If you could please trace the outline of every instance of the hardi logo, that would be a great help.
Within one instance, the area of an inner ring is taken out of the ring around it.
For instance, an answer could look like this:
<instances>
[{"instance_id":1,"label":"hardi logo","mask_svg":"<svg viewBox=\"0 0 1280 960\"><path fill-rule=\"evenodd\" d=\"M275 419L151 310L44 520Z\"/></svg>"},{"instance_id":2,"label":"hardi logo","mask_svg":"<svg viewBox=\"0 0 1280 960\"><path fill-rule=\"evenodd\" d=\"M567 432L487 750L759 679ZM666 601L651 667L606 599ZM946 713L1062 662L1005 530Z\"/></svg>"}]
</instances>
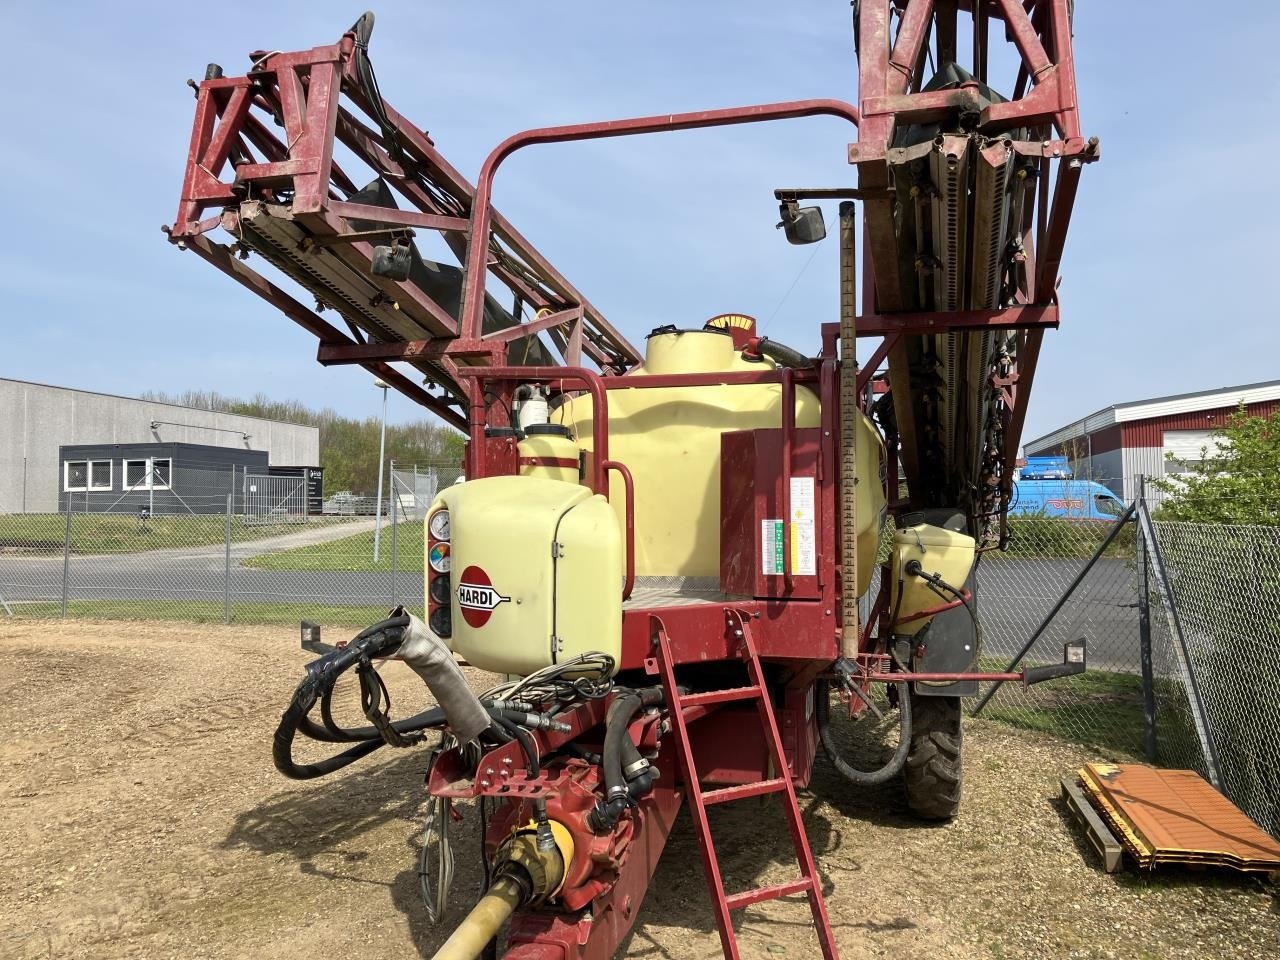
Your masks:
<instances>
[{"instance_id":1,"label":"hardi logo","mask_svg":"<svg viewBox=\"0 0 1280 960\"><path fill-rule=\"evenodd\" d=\"M471 627L478 628L487 623L493 612L501 603L509 602L511 598L500 594L493 586L488 575L480 567L472 565L463 570L456 592L458 603L464 619Z\"/></svg>"}]
</instances>

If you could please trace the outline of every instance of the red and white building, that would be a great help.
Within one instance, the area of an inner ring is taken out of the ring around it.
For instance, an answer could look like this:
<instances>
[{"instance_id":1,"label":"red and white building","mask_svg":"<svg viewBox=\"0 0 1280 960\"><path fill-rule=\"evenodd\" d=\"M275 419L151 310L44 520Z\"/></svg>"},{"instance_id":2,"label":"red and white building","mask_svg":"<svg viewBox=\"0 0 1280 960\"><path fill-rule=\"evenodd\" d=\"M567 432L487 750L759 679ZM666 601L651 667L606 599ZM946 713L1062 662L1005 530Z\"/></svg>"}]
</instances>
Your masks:
<instances>
[{"instance_id":1,"label":"red and white building","mask_svg":"<svg viewBox=\"0 0 1280 960\"><path fill-rule=\"evenodd\" d=\"M1024 444L1024 456L1066 455L1070 460L1076 477L1101 482L1127 502L1136 495L1137 476L1159 477L1185 471L1188 464L1201 460L1203 448L1212 454L1217 447L1213 432L1225 425L1227 417L1242 403L1251 415L1267 416L1280 407L1280 380L1112 405Z\"/></svg>"}]
</instances>

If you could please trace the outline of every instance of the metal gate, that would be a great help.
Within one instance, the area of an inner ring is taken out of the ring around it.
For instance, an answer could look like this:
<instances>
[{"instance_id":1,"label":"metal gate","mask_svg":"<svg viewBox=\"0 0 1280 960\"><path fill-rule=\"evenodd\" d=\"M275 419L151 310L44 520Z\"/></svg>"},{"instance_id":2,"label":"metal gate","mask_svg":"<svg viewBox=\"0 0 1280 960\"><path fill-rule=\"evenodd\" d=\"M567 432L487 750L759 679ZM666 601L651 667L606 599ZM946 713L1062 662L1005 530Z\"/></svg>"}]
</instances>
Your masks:
<instances>
[{"instance_id":1,"label":"metal gate","mask_svg":"<svg viewBox=\"0 0 1280 960\"><path fill-rule=\"evenodd\" d=\"M246 474L243 483L243 516L246 524L306 523L308 517L307 481L302 477Z\"/></svg>"}]
</instances>

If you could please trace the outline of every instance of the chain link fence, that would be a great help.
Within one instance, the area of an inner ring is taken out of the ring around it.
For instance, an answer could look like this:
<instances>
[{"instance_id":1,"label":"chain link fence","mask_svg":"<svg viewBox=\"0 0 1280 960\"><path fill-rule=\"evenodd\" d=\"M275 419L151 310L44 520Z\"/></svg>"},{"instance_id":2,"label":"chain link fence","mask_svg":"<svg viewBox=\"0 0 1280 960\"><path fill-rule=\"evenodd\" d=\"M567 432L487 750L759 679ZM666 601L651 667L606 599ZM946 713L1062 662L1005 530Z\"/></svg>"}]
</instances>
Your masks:
<instances>
[{"instance_id":1,"label":"chain link fence","mask_svg":"<svg viewBox=\"0 0 1280 960\"><path fill-rule=\"evenodd\" d=\"M1012 683L985 685L978 703L991 696L980 715L1024 728L1052 733L1108 755L1138 757L1144 753L1144 723L1136 543L1133 521L1082 521L1035 517L1010 518L1011 549L983 553L978 562L974 592L982 630L979 667L989 672L1062 663L1064 645L1084 637L1087 643L1088 672L1030 687Z\"/></svg>"},{"instance_id":2,"label":"chain link fence","mask_svg":"<svg viewBox=\"0 0 1280 960\"><path fill-rule=\"evenodd\" d=\"M1267 829L1280 836L1280 535L1280 528L1202 524L1155 519L1141 501L1116 522L1035 515L1010 517L1011 548L981 553L972 583L982 629L979 667L985 671L1061 663L1066 642L1087 639L1089 671L1033 687L986 685L970 708L986 719L1079 742L1106 759L1139 759L1199 770ZM381 510L373 497L372 516L252 509L245 478L189 478L164 510L145 510L127 497L109 506L71 499L62 514L0 515L0 613L15 617L82 617L291 624L306 620L339 627L367 625L397 603L420 606L423 594L423 517L438 491L462 477L457 463L392 464Z\"/></svg>"},{"instance_id":3,"label":"chain link fence","mask_svg":"<svg viewBox=\"0 0 1280 960\"><path fill-rule=\"evenodd\" d=\"M174 496L143 502L127 496L108 503L69 498L63 513L0 515L0 615L29 617L61 616L116 619L173 619L203 622L297 623L305 619L325 624L364 626L398 603L420 604L423 591L423 513L438 488L461 475L457 464L392 465L388 490L380 511L373 497L370 515L312 513L303 479L239 474L188 478Z\"/></svg>"},{"instance_id":4,"label":"chain link fence","mask_svg":"<svg viewBox=\"0 0 1280 960\"><path fill-rule=\"evenodd\" d=\"M1280 836L1280 638L1280 527L1240 526L1154 520L1151 524L1167 579L1167 590L1153 593L1153 618L1161 629L1156 639L1157 741L1161 762L1197 769L1219 785L1223 792L1273 834ZM1169 681L1180 676L1194 680L1194 685Z\"/></svg>"}]
</instances>

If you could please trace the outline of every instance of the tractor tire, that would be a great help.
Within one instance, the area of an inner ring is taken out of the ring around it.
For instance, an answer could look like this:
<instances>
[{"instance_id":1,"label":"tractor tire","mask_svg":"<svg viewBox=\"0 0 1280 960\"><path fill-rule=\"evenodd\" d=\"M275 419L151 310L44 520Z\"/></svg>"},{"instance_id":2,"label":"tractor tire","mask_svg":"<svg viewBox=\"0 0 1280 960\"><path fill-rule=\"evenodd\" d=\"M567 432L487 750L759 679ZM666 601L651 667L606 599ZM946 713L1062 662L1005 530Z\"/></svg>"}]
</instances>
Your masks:
<instances>
[{"instance_id":1,"label":"tractor tire","mask_svg":"<svg viewBox=\"0 0 1280 960\"><path fill-rule=\"evenodd\" d=\"M963 735L961 724L961 701L959 697L918 696L912 693L913 720L910 747L905 766L905 781L908 806L916 816L931 820L949 820L960 811L963 779L962 758Z\"/></svg>"}]
</instances>

